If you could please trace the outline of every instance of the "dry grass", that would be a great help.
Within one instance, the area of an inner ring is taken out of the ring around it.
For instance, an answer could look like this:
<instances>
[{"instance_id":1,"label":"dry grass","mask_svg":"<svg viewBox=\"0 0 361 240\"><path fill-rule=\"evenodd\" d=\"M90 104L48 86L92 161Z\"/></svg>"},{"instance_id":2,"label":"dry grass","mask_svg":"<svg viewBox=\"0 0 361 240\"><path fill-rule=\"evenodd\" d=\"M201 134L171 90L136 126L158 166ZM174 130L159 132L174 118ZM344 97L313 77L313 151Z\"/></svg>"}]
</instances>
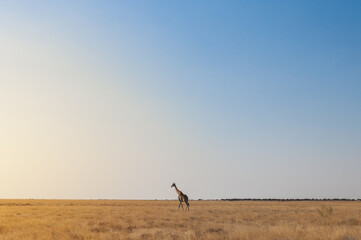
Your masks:
<instances>
[{"instance_id":1,"label":"dry grass","mask_svg":"<svg viewBox=\"0 0 361 240\"><path fill-rule=\"evenodd\" d=\"M138 201L94 200L0 200L0 239L244 239L249 240L254 239L269 240L303 239L352 240L361 239L361 202L235 202L213 201L191 201L190 212L177 212L177 201Z\"/></svg>"}]
</instances>

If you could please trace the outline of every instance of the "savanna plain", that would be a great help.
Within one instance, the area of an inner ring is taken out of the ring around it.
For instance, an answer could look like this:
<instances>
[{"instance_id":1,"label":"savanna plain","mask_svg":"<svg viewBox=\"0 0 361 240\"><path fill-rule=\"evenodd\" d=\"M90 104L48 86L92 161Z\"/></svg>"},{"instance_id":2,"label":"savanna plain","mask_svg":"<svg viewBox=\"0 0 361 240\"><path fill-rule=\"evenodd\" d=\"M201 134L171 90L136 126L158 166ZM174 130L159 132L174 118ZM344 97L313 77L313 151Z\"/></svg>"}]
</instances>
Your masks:
<instances>
[{"instance_id":1,"label":"savanna plain","mask_svg":"<svg viewBox=\"0 0 361 240\"><path fill-rule=\"evenodd\" d=\"M248 201L233 202L225 201L190 201L190 212L178 210L178 202L162 200L147 201L133 200L0 200L0 239L242 239L249 240L253 239L268 240L314 239L341 240L355 240L361 239L361 201L344 202L340 201L331 202L313 201L290 202Z\"/></svg>"}]
</instances>

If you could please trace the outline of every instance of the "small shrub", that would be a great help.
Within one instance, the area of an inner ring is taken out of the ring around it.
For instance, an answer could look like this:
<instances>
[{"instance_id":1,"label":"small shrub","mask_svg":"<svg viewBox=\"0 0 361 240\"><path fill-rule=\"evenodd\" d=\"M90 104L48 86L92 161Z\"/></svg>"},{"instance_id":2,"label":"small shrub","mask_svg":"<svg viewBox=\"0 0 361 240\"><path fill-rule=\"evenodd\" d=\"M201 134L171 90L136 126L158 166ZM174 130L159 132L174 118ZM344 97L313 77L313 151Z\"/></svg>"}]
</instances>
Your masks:
<instances>
[{"instance_id":1,"label":"small shrub","mask_svg":"<svg viewBox=\"0 0 361 240\"><path fill-rule=\"evenodd\" d=\"M353 237L348 235L343 235L345 236L340 237L339 240L355 240L357 239Z\"/></svg>"},{"instance_id":2,"label":"small shrub","mask_svg":"<svg viewBox=\"0 0 361 240\"><path fill-rule=\"evenodd\" d=\"M341 225L356 226L361 226L361 221L355 218L347 218L349 219L344 219L338 222Z\"/></svg>"},{"instance_id":3,"label":"small shrub","mask_svg":"<svg viewBox=\"0 0 361 240\"><path fill-rule=\"evenodd\" d=\"M333 208L331 206L327 205L322 205L320 209L317 210L319 214L325 223L330 223L331 219L333 215Z\"/></svg>"},{"instance_id":4,"label":"small shrub","mask_svg":"<svg viewBox=\"0 0 361 240\"><path fill-rule=\"evenodd\" d=\"M224 233L224 230L221 228L209 228L207 231L207 232L212 233L216 233L220 234Z\"/></svg>"}]
</instances>

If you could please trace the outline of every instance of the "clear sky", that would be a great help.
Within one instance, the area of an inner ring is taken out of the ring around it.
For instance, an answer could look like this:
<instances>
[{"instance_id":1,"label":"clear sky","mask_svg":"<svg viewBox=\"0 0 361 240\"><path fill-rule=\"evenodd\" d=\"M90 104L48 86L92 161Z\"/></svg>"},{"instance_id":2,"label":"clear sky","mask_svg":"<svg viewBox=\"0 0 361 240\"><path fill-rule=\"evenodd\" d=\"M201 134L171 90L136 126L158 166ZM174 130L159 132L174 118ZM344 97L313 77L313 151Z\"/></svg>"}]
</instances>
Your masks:
<instances>
[{"instance_id":1,"label":"clear sky","mask_svg":"<svg viewBox=\"0 0 361 240\"><path fill-rule=\"evenodd\" d=\"M73 198L166 199L177 198L170 186L174 181L191 199L206 198L361 198L361 1L309 1L0 1L0 198Z\"/></svg>"}]
</instances>

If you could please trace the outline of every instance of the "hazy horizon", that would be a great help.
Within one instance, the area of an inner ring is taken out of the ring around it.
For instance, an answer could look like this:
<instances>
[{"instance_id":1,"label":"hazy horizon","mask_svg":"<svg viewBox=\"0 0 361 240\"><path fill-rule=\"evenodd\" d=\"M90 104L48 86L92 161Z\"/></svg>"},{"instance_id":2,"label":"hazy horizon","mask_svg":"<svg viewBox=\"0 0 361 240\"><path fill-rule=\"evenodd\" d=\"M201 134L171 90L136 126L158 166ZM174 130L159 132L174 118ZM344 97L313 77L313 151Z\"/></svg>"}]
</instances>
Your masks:
<instances>
[{"instance_id":1,"label":"hazy horizon","mask_svg":"<svg viewBox=\"0 0 361 240\"><path fill-rule=\"evenodd\" d=\"M361 1L156 1L62 1L58 2L38 1L2 1L0 8L0 198L83 199L176 199L176 192L170 187L173 182L192 199L252 198L361 198L361 30Z\"/></svg>"}]
</instances>

